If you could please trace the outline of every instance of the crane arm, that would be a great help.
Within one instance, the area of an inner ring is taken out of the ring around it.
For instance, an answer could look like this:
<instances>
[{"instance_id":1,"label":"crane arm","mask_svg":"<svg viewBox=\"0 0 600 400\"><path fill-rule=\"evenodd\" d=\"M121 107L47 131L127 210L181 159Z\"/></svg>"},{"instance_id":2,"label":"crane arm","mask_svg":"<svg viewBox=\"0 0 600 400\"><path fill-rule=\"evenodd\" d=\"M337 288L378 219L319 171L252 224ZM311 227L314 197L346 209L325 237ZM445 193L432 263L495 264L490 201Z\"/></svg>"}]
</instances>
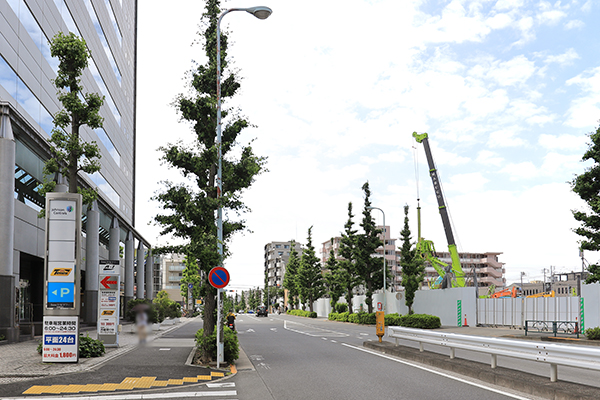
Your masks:
<instances>
[{"instance_id":1,"label":"crane arm","mask_svg":"<svg viewBox=\"0 0 600 400\"><path fill-rule=\"evenodd\" d=\"M440 183L439 177L435 165L428 140L428 133L418 134L417 132L413 132L413 136L417 142L423 144L436 197L438 202L439 210L442 220L445 233L447 239L449 252L452 262L452 268L455 278L455 284L453 281L453 286L464 287L465 285L464 273L462 269L456 245L449 218L448 212ZM444 276L445 272L440 275Z\"/></svg>"}]
</instances>

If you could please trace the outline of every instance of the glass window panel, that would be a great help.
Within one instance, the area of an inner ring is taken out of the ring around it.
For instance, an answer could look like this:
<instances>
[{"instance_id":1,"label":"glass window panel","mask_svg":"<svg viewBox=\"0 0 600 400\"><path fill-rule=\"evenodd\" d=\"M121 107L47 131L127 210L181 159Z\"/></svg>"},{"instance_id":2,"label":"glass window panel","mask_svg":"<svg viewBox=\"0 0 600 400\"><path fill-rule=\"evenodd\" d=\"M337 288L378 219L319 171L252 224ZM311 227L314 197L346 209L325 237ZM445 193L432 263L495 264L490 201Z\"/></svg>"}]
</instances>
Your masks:
<instances>
[{"instance_id":1,"label":"glass window panel","mask_svg":"<svg viewBox=\"0 0 600 400\"><path fill-rule=\"evenodd\" d=\"M82 36L79 31L64 0L54 0L54 2L70 32L74 33L80 37Z\"/></svg>"},{"instance_id":2,"label":"glass window panel","mask_svg":"<svg viewBox=\"0 0 600 400\"><path fill-rule=\"evenodd\" d=\"M119 41L120 46L122 43L122 35L114 13L114 11L110 2L110 0L105 0L105 4L109 13L109 15Z\"/></svg>"},{"instance_id":3,"label":"glass window panel","mask_svg":"<svg viewBox=\"0 0 600 400\"><path fill-rule=\"evenodd\" d=\"M116 191L112 187L106 180L99 172L97 172L88 175L92 181L99 188L97 189L101 190L118 208L120 204L120 198Z\"/></svg>"},{"instance_id":4,"label":"glass window panel","mask_svg":"<svg viewBox=\"0 0 600 400\"><path fill-rule=\"evenodd\" d=\"M121 115L118 109L115 104L113 99L105 84L93 59L90 59L88 66L92 74L102 93L105 97L105 103L109 107L119 126L121 125Z\"/></svg>"},{"instance_id":5,"label":"glass window panel","mask_svg":"<svg viewBox=\"0 0 600 400\"><path fill-rule=\"evenodd\" d=\"M93 6L90 0L84 0L85 3L99 38L100 39L105 51L119 84L121 84L121 74L118 67L106 38L102 27L99 21Z\"/></svg>"},{"instance_id":6,"label":"glass window panel","mask_svg":"<svg viewBox=\"0 0 600 400\"><path fill-rule=\"evenodd\" d=\"M106 132L103 128L99 128L94 130L98 136L100 140L107 149L112 157L114 159L118 166L120 166L120 155L114 146L114 145L106 133Z\"/></svg>"}]
</instances>

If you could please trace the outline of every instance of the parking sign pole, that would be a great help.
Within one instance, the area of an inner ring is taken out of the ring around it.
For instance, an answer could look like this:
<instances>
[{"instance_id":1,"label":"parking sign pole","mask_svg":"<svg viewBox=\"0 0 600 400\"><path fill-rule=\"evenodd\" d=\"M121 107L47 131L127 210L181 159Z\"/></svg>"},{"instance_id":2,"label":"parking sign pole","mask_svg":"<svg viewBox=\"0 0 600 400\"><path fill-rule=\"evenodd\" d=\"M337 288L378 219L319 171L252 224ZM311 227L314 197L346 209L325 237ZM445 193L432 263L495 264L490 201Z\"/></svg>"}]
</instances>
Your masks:
<instances>
[{"instance_id":1,"label":"parking sign pole","mask_svg":"<svg viewBox=\"0 0 600 400\"><path fill-rule=\"evenodd\" d=\"M46 220L44 286L44 309L42 360L46 362L78 362L79 357L78 350L80 302L79 298L81 269L81 221L82 199L81 194L63 193L47 193L45 210Z\"/></svg>"}]
</instances>

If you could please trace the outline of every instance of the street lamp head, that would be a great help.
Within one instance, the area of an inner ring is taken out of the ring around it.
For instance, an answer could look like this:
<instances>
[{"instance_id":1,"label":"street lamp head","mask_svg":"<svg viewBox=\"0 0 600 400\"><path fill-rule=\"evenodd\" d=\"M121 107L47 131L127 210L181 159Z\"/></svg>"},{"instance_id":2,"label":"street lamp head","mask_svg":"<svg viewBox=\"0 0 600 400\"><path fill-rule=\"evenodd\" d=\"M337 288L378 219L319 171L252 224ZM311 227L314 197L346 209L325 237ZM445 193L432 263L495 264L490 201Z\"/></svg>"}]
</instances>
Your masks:
<instances>
[{"instance_id":1,"label":"street lamp head","mask_svg":"<svg viewBox=\"0 0 600 400\"><path fill-rule=\"evenodd\" d=\"M254 7L248 8L246 10L247 12L252 14L259 19L263 20L267 18L272 14L272 10L268 7L260 6L256 6L258 7Z\"/></svg>"}]
</instances>

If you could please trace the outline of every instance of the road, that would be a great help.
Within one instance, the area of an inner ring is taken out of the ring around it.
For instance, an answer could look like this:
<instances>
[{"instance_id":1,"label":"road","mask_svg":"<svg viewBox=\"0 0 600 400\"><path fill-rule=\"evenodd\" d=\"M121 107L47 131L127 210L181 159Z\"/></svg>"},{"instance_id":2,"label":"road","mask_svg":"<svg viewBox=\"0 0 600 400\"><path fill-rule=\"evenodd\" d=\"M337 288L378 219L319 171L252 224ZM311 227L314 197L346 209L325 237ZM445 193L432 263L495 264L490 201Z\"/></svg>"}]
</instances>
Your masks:
<instances>
[{"instance_id":1,"label":"road","mask_svg":"<svg viewBox=\"0 0 600 400\"><path fill-rule=\"evenodd\" d=\"M240 359L238 373L234 376L207 384L201 381L197 383L171 384L166 387L141 389L143 376L156 381L180 380L196 376L203 369L185 364L194 345L194 334L201 326L201 320L197 319L155 340L145 347L139 347L124 355L107 362L93 371L15 383L0 386L0 395L4 397L24 397L57 396L48 394L27 396L22 394L34 386L96 384L105 386L98 394L118 395L120 399L158 398L210 397L224 399L252 400L257 399L342 399L346 400L372 398L391 399L422 399L459 398L463 400L474 399L526 399L531 397L457 376L445 371L432 369L362 348L363 341L377 340L372 326L363 326L284 315L271 315L267 317L257 317L253 315L239 315L236 322L239 340L245 356ZM129 390L110 391L106 385L122 383L126 378L137 379L136 388ZM78 398L87 397L88 393L81 393ZM561 370L561 380L566 375Z\"/></svg>"}]
</instances>

